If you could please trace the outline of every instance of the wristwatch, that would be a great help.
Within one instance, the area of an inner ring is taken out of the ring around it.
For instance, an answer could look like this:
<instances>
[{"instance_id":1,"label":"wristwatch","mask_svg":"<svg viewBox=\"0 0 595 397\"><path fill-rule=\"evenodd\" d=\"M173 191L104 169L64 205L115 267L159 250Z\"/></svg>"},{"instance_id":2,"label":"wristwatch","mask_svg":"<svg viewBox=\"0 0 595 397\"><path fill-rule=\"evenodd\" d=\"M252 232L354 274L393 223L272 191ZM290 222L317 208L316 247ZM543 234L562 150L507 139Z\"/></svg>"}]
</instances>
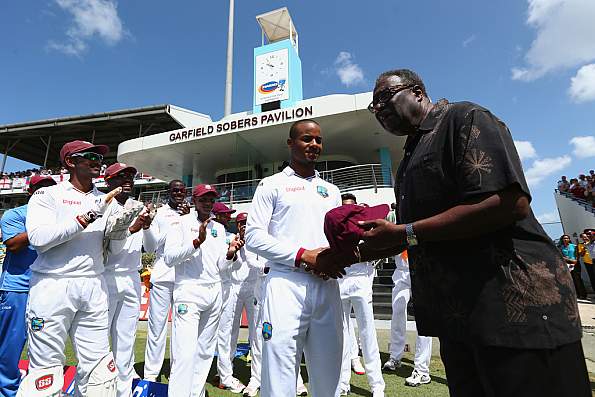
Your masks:
<instances>
[{"instance_id":1,"label":"wristwatch","mask_svg":"<svg viewBox=\"0 0 595 397\"><path fill-rule=\"evenodd\" d=\"M413 224L409 223L411 224L406 224L405 228L407 241L408 246L414 246L418 245L418 240L413 228Z\"/></svg>"}]
</instances>

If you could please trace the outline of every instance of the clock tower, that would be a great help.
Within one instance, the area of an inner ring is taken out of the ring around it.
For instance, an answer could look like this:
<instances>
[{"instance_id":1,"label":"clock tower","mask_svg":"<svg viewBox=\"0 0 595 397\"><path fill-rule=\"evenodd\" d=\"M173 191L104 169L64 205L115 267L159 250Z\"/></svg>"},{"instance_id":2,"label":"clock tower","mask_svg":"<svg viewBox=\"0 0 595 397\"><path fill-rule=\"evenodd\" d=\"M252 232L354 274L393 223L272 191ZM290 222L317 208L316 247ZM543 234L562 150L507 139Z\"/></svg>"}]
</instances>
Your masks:
<instances>
[{"instance_id":1,"label":"clock tower","mask_svg":"<svg viewBox=\"0 0 595 397\"><path fill-rule=\"evenodd\" d=\"M261 28L262 36L262 45L254 49L254 77L253 112L258 113L278 109L292 107L297 102L303 99L301 62L298 53L298 36L287 8L283 8L259 15L256 18Z\"/></svg>"}]
</instances>

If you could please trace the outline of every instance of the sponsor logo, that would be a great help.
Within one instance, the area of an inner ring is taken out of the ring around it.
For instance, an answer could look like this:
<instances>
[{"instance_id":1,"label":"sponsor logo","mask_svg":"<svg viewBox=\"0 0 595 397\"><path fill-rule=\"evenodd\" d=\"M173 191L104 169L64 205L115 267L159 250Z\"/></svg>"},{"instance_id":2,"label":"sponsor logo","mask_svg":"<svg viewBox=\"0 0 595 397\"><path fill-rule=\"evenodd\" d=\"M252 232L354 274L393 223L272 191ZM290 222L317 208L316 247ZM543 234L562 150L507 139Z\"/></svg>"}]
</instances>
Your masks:
<instances>
[{"instance_id":1,"label":"sponsor logo","mask_svg":"<svg viewBox=\"0 0 595 397\"><path fill-rule=\"evenodd\" d=\"M271 339L272 337L273 328L271 323L269 322L264 322L262 328L262 335L264 340L266 341Z\"/></svg>"},{"instance_id":2,"label":"sponsor logo","mask_svg":"<svg viewBox=\"0 0 595 397\"><path fill-rule=\"evenodd\" d=\"M286 187L286 192L290 192L303 191L305 190L305 187L303 186L299 186L295 187Z\"/></svg>"},{"instance_id":3,"label":"sponsor logo","mask_svg":"<svg viewBox=\"0 0 595 397\"><path fill-rule=\"evenodd\" d=\"M43 189L39 189L32 194L34 195L41 195L45 193Z\"/></svg>"},{"instance_id":4,"label":"sponsor logo","mask_svg":"<svg viewBox=\"0 0 595 397\"><path fill-rule=\"evenodd\" d=\"M115 372L116 368L113 358L107 365L107 369L111 372Z\"/></svg>"},{"instance_id":5,"label":"sponsor logo","mask_svg":"<svg viewBox=\"0 0 595 397\"><path fill-rule=\"evenodd\" d=\"M178 304L177 309L178 314L183 315L187 313L188 312L188 308L187 305L182 303L183 304Z\"/></svg>"},{"instance_id":6,"label":"sponsor logo","mask_svg":"<svg viewBox=\"0 0 595 397\"><path fill-rule=\"evenodd\" d=\"M33 332L41 331L44 327L45 323L45 319L39 317L35 317L31 319L30 327Z\"/></svg>"},{"instance_id":7,"label":"sponsor logo","mask_svg":"<svg viewBox=\"0 0 595 397\"><path fill-rule=\"evenodd\" d=\"M40 377L35 380L35 386L38 391L42 391L47 389L51 387L53 385L54 377L52 374L48 374Z\"/></svg>"},{"instance_id":8,"label":"sponsor logo","mask_svg":"<svg viewBox=\"0 0 595 397\"><path fill-rule=\"evenodd\" d=\"M219 235L218 234L216 229L211 229L211 233L212 237L216 237L215 238Z\"/></svg>"},{"instance_id":9,"label":"sponsor logo","mask_svg":"<svg viewBox=\"0 0 595 397\"><path fill-rule=\"evenodd\" d=\"M258 91L262 94L268 94L273 92L279 88L280 86L279 82L275 81L271 81L261 85L258 87Z\"/></svg>"},{"instance_id":10,"label":"sponsor logo","mask_svg":"<svg viewBox=\"0 0 595 397\"><path fill-rule=\"evenodd\" d=\"M317 186L317 193L324 198L325 198L329 197L328 191L326 187L322 186Z\"/></svg>"},{"instance_id":11,"label":"sponsor logo","mask_svg":"<svg viewBox=\"0 0 595 397\"><path fill-rule=\"evenodd\" d=\"M63 199L63 204L72 205L79 205L83 204L80 202L82 201L72 200Z\"/></svg>"}]
</instances>

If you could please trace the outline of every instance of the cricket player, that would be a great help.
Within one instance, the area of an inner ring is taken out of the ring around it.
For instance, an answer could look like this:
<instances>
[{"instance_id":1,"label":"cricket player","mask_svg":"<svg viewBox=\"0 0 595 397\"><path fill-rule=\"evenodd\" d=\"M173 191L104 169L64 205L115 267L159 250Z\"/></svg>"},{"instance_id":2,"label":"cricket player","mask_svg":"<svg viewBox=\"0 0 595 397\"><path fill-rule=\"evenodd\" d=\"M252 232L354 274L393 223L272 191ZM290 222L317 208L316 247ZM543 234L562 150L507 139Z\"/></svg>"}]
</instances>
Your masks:
<instances>
[{"instance_id":1,"label":"cricket player","mask_svg":"<svg viewBox=\"0 0 595 397\"><path fill-rule=\"evenodd\" d=\"M29 201L26 228L30 244L37 251L38 256L31 266L30 292L27 310L29 371L19 388L18 396L29 397L36 391L43 391L46 396L59 395L63 380L62 372L66 339L70 335L78 362L75 391L75 396L114 396L117 372L109 346L108 329L108 305L107 290L104 278L103 241L105 222L101 217L107 209L112 198L121 191L120 187L106 195L96 190L91 178L98 177L104 154L108 152L108 147L83 141L72 141L64 145L60 152L61 161L68 169L71 180L36 191Z\"/></svg>"},{"instance_id":2,"label":"cricket player","mask_svg":"<svg viewBox=\"0 0 595 397\"><path fill-rule=\"evenodd\" d=\"M25 226L27 214L27 203L25 205L10 209L4 213L0 222L0 226L7 252L3 264L0 279L0 396L15 397L21 380L21 376L18 366L22 350L26 341L26 330L25 317L31 271L29 267L37 257L36 251L30 246ZM30 180L27 194L32 195L37 189L57 184L50 176L35 175Z\"/></svg>"},{"instance_id":3,"label":"cricket player","mask_svg":"<svg viewBox=\"0 0 595 397\"><path fill-rule=\"evenodd\" d=\"M254 340L254 291L256 280L258 276L258 270L248 265L248 261L253 261L252 253L247 252L244 246L238 253L238 259L222 275L223 280L222 287L226 292L223 302L221 317L219 324L217 349L218 353L217 368L220 379L219 388L228 390L233 393L242 393L246 386L233 375L233 361L235 354L243 308L245 307L249 326L249 341ZM216 220L227 228L232 215L236 211L228 208L224 203L215 203L212 211ZM245 227L240 228L238 224L239 232L239 239L244 242L244 235ZM228 244L236 237L233 233L226 232Z\"/></svg>"},{"instance_id":4,"label":"cricket player","mask_svg":"<svg viewBox=\"0 0 595 397\"><path fill-rule=\"evenodd\" d=\"M104 277L108 288L109 307L108 311L111 342L118 374L117 397L131 397L133 379L136 374L134 368L134 345L138 319L141 294L141 285L138 271L141 267L143 236L147 234L152 220L149 212L143 205L130 197L134 184L134 177L138 171L133 167L119 162L107 167L105 174L105 179L110 190L121 187L122 191L115 198L110 205L110 213L122 212L134 205L144 208L142 212L123 232L118 238L122 240L123 246L120 252L108 255L105 267Z\"/></svg>"},{"instance_id":5,"label":"cricket player","mask_svg":"<svg viewBox=\"0 0 595 397\"><path fill-rule=\"evenodd\" d=\"M395 262L396 266L392 277L394 284L392 292L392 308L391 331L390 357L384 365L383 369L393 371L400 367L405 345L407 312L407 307L411 294L411 281L409 273L409 268L407 251L404 251L395 257ZM414 367L411 375L406 379L405 384L409 386L418 386L430 383L429 367L431 358L432 344L432 338L430 337L417 335L415 352Z\"/></svg>"},{"instance_id":6,"label":"cricket player","mask_svg":"<svg viewBox=\"0 0 595 397\"><path fill-rule=\"evenodd\" d=\"M338 280L343 308L344 322L344 340L341 376L339 390L341 395L348 395L350 391L350 382L352 362L352 353L353 347L351 342L350 331L354 334L350 320L351 311L353 306L361 340L364 358L365 372L374 397L384 397L385 383L382 376L380 356L375 327L372 300L372 286L374 274L374 267L368 262L361 262L346 268L346 275ZM347 193L342 196L342 204L357 204L355 195ZM354 359L359 362L359 358Z\"/></svg>"},{"instance_id":7,"label":"cricket player","mask_svg":"<svg viewBox=\"0 0 595 397\"><path fill-rule=\"evenodd\" d=\"M193 190L193 199L197 216L186 216L173 223L167 235L164 252L165 265L176 267L175 277L172 340L172 365L168 391L169 395L178 397L205 396L205 384L213 358L216 346L217 330L221 312L221 271L225 271L237 258L237 253L243 245L242 241L236 238L227 244L224 226L211 220L211 211L218 195L214 187L208 184L199 184Z\"/></svg>"},{"instance_id":8,"label":"cricket player","mask_svg":"<svg viewBox=\"0 0 595 397\"><path fill-rule=\"evenodd\" d=\"M181 216L187 215L191 212L190 207L186 199L186 185L180 180L172 180L169 184L168 192L169 196L168 203L158 209L151 226L145 235L144 246L146 252L155 253L155 260L150 278L151 284L148 314L148 328L145 355L144 379L155 382L160 373L164 358L167 336L167 325L170 308L173 304L173 294L175 270L164 263L164 249L166 237L171 224L178 221Z\"/></svg>"},{"instance_id":9,"label":"cricket player","mask_svg":"<svg viewBox=\"0 0 595 397\"><path fill-rule=\"evenodd\" d=\"M337 395L342 355L342 311L338 283L334 280L326 280L313 274L326 275L317 265L318 254L329 245L323 230L325 212L341 205L339 189L321 178L315 169L315 165L322 152L322 136L320 126L314 120L299 120L292 125L287 142L291 155L290 165L281 172L262 180L255 193L246 228L246 242L249 250L267 259L270 270L265 283L262 316L262 334L263 338L261 395L275 397L279 396L292 397L296 395L296 382L303 351L310 379L310 391L314 397L327 397Z\"/></svg>"}]
</instances>

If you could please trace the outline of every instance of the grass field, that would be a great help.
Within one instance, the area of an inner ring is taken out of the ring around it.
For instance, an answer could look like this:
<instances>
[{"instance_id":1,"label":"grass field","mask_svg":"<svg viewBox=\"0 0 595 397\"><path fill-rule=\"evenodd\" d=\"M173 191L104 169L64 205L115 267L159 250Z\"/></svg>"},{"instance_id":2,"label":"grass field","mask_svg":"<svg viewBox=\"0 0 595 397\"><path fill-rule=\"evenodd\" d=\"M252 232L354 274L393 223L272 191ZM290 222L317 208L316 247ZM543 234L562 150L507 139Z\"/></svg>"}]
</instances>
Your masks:
<instances>
[{"instance_id":1,"label":"grass field","mask_svg":"<svg viewBox=\"0 0 595 397\"><path fill-rule=\"evenodd\" d=\"M433 356L430 367L432 380L430 384L414 388L405 386L404 381L410 374L413 368L413 353L406 352L403 359L403 366L394 373L383 373L386 384L385 393L387 397L397 396L420 397L444 397L449 396L444 366L438 356ZM135 347L136 363L135 367L138 374L143 376L143 363L146 340L146 331L138 329ZM366 375L356 375L352 372L351 383L351 396L372 396L368 385ZM207 389L209 397L238 396L227 391L218 389L214 379L216 371L216 363L214 359L208 379ZM250 368L244 357L235 360L234 375L241 380L244 384L248 383L250 375ZM378 330L378 338L382 362L388 359L387 349L389 334L387 330ZM166 352L166 359L163 366L160 382L167 383L169 371L169 342ZM66 353L68 365L76 365L76 360L69 342ZM309 380L303 364L302 372L306 386ZM595 392L595 374L590 374L592 389ZM414 343L410 335L407 342ZM25 351L22 358L25 358Z\"/></svg>"}]
</instances>

